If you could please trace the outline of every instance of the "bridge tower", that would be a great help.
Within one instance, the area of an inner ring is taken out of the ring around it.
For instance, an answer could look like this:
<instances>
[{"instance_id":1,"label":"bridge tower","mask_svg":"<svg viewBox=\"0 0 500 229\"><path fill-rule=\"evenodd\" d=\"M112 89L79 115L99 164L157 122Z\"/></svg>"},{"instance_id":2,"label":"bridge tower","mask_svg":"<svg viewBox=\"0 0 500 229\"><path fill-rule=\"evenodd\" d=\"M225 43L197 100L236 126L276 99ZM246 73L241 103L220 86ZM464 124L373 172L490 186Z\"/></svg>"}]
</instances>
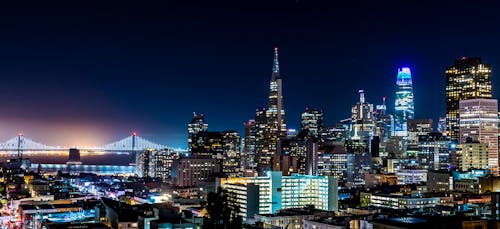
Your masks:
<instances>
[{"instance_id":1,"label":"bridge tower","mask_svg":"<svg viewBox=\"0 0 500 229\"><path fill-rule=\"evenodd\" d=\"M136 143L137 132L133 131L135 132L132 132L132 151L136 150L135 149Z\"/></svg>"},{"instance_id":2,"label":"bridge tower","mask_svg":"<svg viewBox=\"0 0 500 229\"><path fill-rule=\"evenodd\" d=\"M23 133L19 133L18 135L17 142L17 150L18 158L22 158L22 150L21 145L23 140L22 137L23 137Z\"/></svg>"}]
</instances>

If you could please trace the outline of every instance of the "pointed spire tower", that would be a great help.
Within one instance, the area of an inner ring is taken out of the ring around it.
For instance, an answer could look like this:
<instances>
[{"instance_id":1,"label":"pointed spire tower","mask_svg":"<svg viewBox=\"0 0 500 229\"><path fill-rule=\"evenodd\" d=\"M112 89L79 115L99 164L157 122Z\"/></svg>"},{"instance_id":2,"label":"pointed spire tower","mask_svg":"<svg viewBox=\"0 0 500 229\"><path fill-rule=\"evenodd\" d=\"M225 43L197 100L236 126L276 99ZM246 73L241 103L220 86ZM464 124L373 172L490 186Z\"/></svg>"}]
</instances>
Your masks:
<instances>
[{"instance_id":1,"label":"pointed spire tower","mask_svg":"<svg viewBox=\"0 0 500 229\"><path fill-rule=\"evenodd\" d=\"M273 63L272 76L272 80L275 80L281 78L280 73L279 67L278 54L278 49L276 46L274 49L274 58Z\"/></svg>"},{"instance_id":2,"label":"pointed spire tower","mask_svg":"<svg viewBox=\"0 0 500 229\"><path fill-rule=\"evenodd\" d=\"M282 83L282 79L280 73L278 57L278 48L274 48L274 57L273 64L272 75L270 83L269 104L268 111L268 126L271 137L275 141L271 141L271 145L269 146L270 152L275 151L276 147L276 141L281 137L286 136L286 131L285 114L283 104Z\"/></svg>"}]
</instances>

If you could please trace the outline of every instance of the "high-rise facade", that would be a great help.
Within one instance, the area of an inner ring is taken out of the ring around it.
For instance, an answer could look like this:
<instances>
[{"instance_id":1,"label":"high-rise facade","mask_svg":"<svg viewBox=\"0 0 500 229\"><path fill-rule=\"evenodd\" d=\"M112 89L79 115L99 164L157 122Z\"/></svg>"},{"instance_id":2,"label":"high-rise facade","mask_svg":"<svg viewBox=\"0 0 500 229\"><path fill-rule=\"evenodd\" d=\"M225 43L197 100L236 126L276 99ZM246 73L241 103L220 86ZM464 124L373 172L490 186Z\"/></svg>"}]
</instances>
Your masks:
<instances>
[{"instance_id":1,"label":"high-rise facade","mask_svg":"<svg viewBox=\"0 0 500 229\"><path fill-rule=\"evenodd\" d=\"M170 177L172 164L174 160L178 159L181 156L177 153L170 149L155 150L150 149L137 153L136 158L136 174L140 177L146 177L161 178L164 182Z\"/></svg>"},{"instance_id":2,"label":"high-rise facade","mask_svg":"<svg viewBox=\"0 0 500 229\"><path fill-rule=\"evenodd\" d=\"M319 139L320 133L322 132L323 126L323 114L322 110L305 108L307 109L301 114L301 131L304 131L306 135L308 138Z\"/></svg>"},{"instance_id":3,"label":"high-rise facade","mask_svg":"<svg viewBox=\"0 0 500 229\"><path fill-rule=\"evenodd\" d=\"M257 143L256 151L258 156L258 160L257 171L260 175L264 174L264 171L268 171L272 169L271 159L276 153L277 143L281 137L286 137L286 132L285 113L283 104L282 81L280 71L278 57L278 49L274 48L274 56L271 80L270 82L269 103L267 109L257 110L255 121L256 121L257 137L256 141ZM264 128L262 128L262 124L264 124Z\"/></svg>"},{"instance_id":4,"label":"high-rise facade","mask_svg":"<svg viewBox=\"0 0 500 229\"><path fill-rule=\"evenodd\" d=\"M274 50L274 57L273 64L272 75L270 83L269 104L267 111L269 119L268 122L270 128L272 132L275 132L277 136L285 136L286 134L285 114L283 102L282 84L282 80L280 72L278 57L278 50L276 47Z\"/></svg>"},{"instance_id":5,"label":"high-rise facade","mask_svg":"<svg viewBox=\"0 0 500 229\"><path fill-rule=\"evenodd\" d=\"M241 166L245 169L247 169L254 170L256 167L256 133L255 135L256 129L256 124L255 120L251 119L244 123L244 137L242 141L242 159L243 165Z\"/></svg>"},{"instance_id":6,"label":"high-rise facade","mask_svg":"<svg viewBox=\"0 0 500 229\"><path fill-rule=\"evenodd\" d=\"M447 135L451 137L452 140L459 140L459 131L460 127L459 123L459 101L462 100L484 98L488 99L492 97L491 78L491 66L487 64L483 64L481 58L471 58L463 57L455 61L454 65L446 68L446 129Z\"/></svg>"},{"instance_id":7,"label":"high-rise facade","mask_svg":"<svg viewBox=\"0 0 500 229\"><path fill-rule=\"evenodd\" d=\"M224 174L228 177L240 177L242 170L241 165L240 143L241 139L237 131L233 130L223 131L223 165L222 169Z\"/></svg>"},{"instance_id":8,"label":"high-rise facade","mask_svg":"<svg viewBox=\"0 0 500 229\"><path fill-rule=\"evenodd\" d=\"M280 73L278 57L278 50L276 47L274 50L274 56L272 74L270 85L269 100L269 104L266 113L267 124L266 129L266 138L265 136L266 143L264 147L272 154L276 152L276 144L280 137L286 136L285 112L283 105L282 80Z\"/></svg>"},{"instance_id":9,"label":"high-rise facade","mask_svg":"<svg viewBox=\"0 0 500 229\"><path fill-rule=\"evenodd\" d=\"M358 103L352 106L351 113L352 127L351 136L354 136L355 138L362 137L368 138L374 135L375 131L375 121L373 113L374 112L374 108L373 104L365 102L364 91L359 89L360 100Z\"/></svg>"},{"instance_id":10,"label":"high-rise facade","mask_svg":"<svg viewBox=\"0 0 500 229\"><path fill-rule=\"evenodd\" d=\"M193 113L193 117L191 121L191 122L188 123L188 150L191 151L191 145L193 142L193 135L194 135L200 132L204 132L208 131L208 123L207 123L203 114L199 114Z\"/></svg>"},{"instance_id":11,"label":"high-rise facade","mask_svg":"<svg viewBox=\"0 0 500 229\"><path fill-rule=\"evenodd\" d=\"M221 171L220 164L219 160L212 158L208 158L180 157L172 162L171 176L172 180L172 184L178 187L193 187L207 183L212 183Z\"/></svg>"},{"instance_id":12,"label":"high-rise facade","mask_svg":"<svg viewBox=\"0 0 500 229\"><path fill-rule=\"evenodd\" d=\"M472 169L486 169L489 167L488 162L489 162L488 158L489 156L488 147L488 143L480 143L479 141L475 141L471 139L465 143L459 144L457 152L456 165L457 169L464 172L468 171Z\"/></svg>"},{"instance_id":13,"label":"high-rise facade","mask_svg":"<svg viewBox=\"0 0 500 229\"><path fill-rule=\"evenodd\" d=\"M411 119L406 123L408 124L407 145L407 150L406 155L409 156L416 156L418 152L418 150L419 136L428 134L433 132L433 120L431 119Z\"/></svg>"},{"instance_id":14,"label":"high-rise facade","mask_svg":"<svg viewBox=\"0 0 500 229\"><path fill-rule=\"evenodd\" d=\"M496 99L471 99L469 100L461 100L459 103L459 117L460 143L465 143L469 139L476 140L482 143L488 144L488 167L491 173L498 176L498 166L499 162L498 153L498 103Z\"/></svg>"},{"instance_id":15,"label":"high-rise facade","mask_svg":"<svg viewBox=\"0 0 500 229\"><path fill-rule=\"evenodd\" d=\"M428 134L418 136L418 149L416 157L420 166L423 168L430 170L437 170L448 169L450 165L450 153L452 144L450 138L440 133L426 133Z\"/></svg>"},{"instance_id":16,"label":"high-rise facade","mask_svg":"<svg viewBox=\"0 0 500 229\"><path fill-rule=\"evenodd\" d=\"M397 88L395 96L395 136L407 136L407 120L414 118L414 97L413 93L412 80L410 68L404 67L398 69L397 80L396 82Z\"/></svg>"},{"instance_id":17,"label":"high-rise facade","mask_svg":"<svg viewBox=\"0 0 500 229\"><path fill-rule=\"evenodd\" d=\"M192 135L192 141L190 145L191 155L195 157L205 157L222 159L224 153L223 142L223 133L216 131L201 131Z\"/></svg>"}]
</instances>

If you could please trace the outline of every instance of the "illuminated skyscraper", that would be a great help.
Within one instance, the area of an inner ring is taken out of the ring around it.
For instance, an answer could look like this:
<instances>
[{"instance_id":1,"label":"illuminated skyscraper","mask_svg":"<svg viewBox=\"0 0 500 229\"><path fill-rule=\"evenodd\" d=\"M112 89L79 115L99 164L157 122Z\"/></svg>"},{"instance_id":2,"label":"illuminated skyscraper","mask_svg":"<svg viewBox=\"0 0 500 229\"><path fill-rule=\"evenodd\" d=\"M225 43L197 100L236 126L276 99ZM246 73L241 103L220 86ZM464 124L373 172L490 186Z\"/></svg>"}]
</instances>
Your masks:
<instances>
[{"instance_id":1,"label":"illuminated skyscraper","mask_svg":"<svg viewBox=\"0 0 500 229\"><path fill-rule=\"evenodd\" d=\"M154 150L149 149L144 151L137 153L136 158L136 174L140 177L147 177L160 178L165 181L170 177L172 164L174 160L179 158L180 156L179 154L170 149Z\"/></svg>"},{"instance_id":2,"label":"illuminated skyscraper","mask_svg":"<svg viewBox=\"0 0 500 229\"><path fill-rule=\"evenodd\" d=\"M459 101L462 100L482 98L492 98L491 77L491 65L483 64L480 58L471 58L463 57L460 59L455 61L454 65L446 68L446 129L447 135L451 137L452 140L459 140Z\"/></svg>"},{"instance_id":3,"label":"illuminated skyscraper","mask_svg":"<svg viewBox=\"0 0 500 229\"><path fill-rule=\"evenodd\" d=\"M375 133L375 121L373 113L374 112L374 108L373 104L366 102L365 99L363 90L359 90L360 100L357 104L353 105L351 111L351 121L352 129L349 138L345 143L345 146L347 150L348 168L349 172L346 179L354 185L358 185L364 183L364 174L370 167L370 163L372 158L371 153L371 141Z\"/></svg>"},{"instance_id":4,"label":"illuminated skyscraper","mask_svg":"<svg viewBox=\"0 0 500 229\"><path fill-rule=\"evenodd\" d=\"M252 170L256 169L256 160L255 162L256 154L256 131L257 129L255 120L251 119L244 123L244 137L242 141L242 158L243 168Z\"/></svg>"},{"instance_id":5,"label":"illuminated skyscraper","mask_svg":"<svg viewBox=\"0 0 500 229\"><path fill-rule=\"evenodd\" d=\"M359 89L360 100L357 104L353 105L351 110L352 130L351 136L355 138L362 137L369 138L375 134L375 130L374 108L373 104L365 102L364 91Z\"/></svg>"},{"instance_id":6,"label":"illuminated skyscraper","mask_svg":"<svg viewBox=\"0 0 500 229\"><path fill-rule=\"evenodd\" d=\"M208 124L205 120L205 118L203 114L199 114L193 113L193 117L190 123L188 123L188 150L191 151L191 145L193 142L193 135L194 135L200 132L204 132L208 131Z\"/></svg>"},{"instance_id":7,"label":"illuminated skyscraper","mask_svg":"<svg viewBox=\"0 0 500 229\"><path fill-rule=\"evenodd\" d=\"M445 132L446 134L446 118L440 117L439 118L438 124L437 131L444 134Z\"/></svg>"},{"instance_id":8,"label":"illuminated skyscraper","mask_svg":"<svg viewBox=\"0 0 500 229\"><path fill-rule=\"evenodd\" d=\"M278 58L278 50L276 47L274 50L274 57L273 64L272 75L270 83L269 104L268 108L266 112L267 125L266 129L267 135L266 133L267 144L265 145L270 153L276 152L276 144L280 137L286 136L286 132L285 113L283 105L282 83L282 79L280 74Z\"/></svg>"},{"instance_id":9,"label":"illuminated skyscraper","mask_svg":"<svg viewBox=\"0 0 500 229\"><path fill-rule=\"evenodd\" d=\"M469 100L461 100L459 103L459 110L460 124L459 128L460 132L460 143L466 143L468 138L479 141L481 143L488 144L488 166L492 174L498 175L498 165L499 161L498 154L498 103L496 99L471 99Z\"/></svg>"},{"instance_id":10,"label":"illuminated skyscraper","mask_svg":"<svg viewBox=\"0 0 500 229\"><path fill-rule=\"evenodd\" d=\"M407 136L407 120L414 118L414 97L413 93L411 73L410 68L404 67L398 69L397 79L396 83L397 87L395 99L395 136Z\"/></svg>"},{"instance_id":11,"label":"illuminated skyscraper","mask_svg":"<svg viewBox=\"0 0 500 229\"><path fill-rule=\"evenodd\" d=\"M323 128L323 114L322 110L305 108L307 109L301 114L301 131L305 131L305 134L310 138L318 139L321 132Z\"/></svg>"},{"instance_id":12,"label":"illuminated skyscraper","mask_svg":"<svg viewBox=\"0 0 500 229\"><path fill-rule=\"evenodd\" d=\"M223 165L222 170L224 174L228 177L237 177L241 176L241 171L242 173L241 166L242 164L240 150L240 144L241 140L239 135L237 131L233 130L223 131L223 152L224 150L223 159Z\"/></svg>"},{"instance_id":13,"label":"illuminated skyscraper","mask_svg":"<svg viewBox=\"0 0 500 229\"><path fill-rule=\"evenodd\" d=\"M259 175L263 175L265 171L271 170L271 159L276 153L277 143L281 137L286 137L286 131L285 114L283 105L282 84L282 79L280 73L278 58L278 49L275 47L271 81L270 81L269 104L268 108L263 110L257 110L256 119L255 117L257 131L256 134L256 151L258 155L258 164L257 168ZM265 128L262 130L262 124L265 124ZM263 118L262 114L266 114Z\"/></svg>"}]
</instances>

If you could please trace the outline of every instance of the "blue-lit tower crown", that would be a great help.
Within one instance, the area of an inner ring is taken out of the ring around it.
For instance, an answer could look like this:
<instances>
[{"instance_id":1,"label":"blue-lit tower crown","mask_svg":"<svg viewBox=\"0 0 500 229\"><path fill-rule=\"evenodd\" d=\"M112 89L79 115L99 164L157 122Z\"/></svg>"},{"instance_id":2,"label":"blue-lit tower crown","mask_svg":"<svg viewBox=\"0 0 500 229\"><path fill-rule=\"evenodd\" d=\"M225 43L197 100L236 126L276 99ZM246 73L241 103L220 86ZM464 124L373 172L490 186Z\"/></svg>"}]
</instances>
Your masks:
<instances>
[{"instance_id":1,"label":"blue-lit tower crown","mask_svg":"<svg viewBox=\"0 0 500 229\"><path fill-rule=\"evenodd\" d=\"M413 93L411 73L410 68L406 67L398 68L397 80L396 82L397 88L395 96L395 134L401 136L406 136L407 130L407 120L414 118L414 97Z\"/></svg>"}]
</instances>

